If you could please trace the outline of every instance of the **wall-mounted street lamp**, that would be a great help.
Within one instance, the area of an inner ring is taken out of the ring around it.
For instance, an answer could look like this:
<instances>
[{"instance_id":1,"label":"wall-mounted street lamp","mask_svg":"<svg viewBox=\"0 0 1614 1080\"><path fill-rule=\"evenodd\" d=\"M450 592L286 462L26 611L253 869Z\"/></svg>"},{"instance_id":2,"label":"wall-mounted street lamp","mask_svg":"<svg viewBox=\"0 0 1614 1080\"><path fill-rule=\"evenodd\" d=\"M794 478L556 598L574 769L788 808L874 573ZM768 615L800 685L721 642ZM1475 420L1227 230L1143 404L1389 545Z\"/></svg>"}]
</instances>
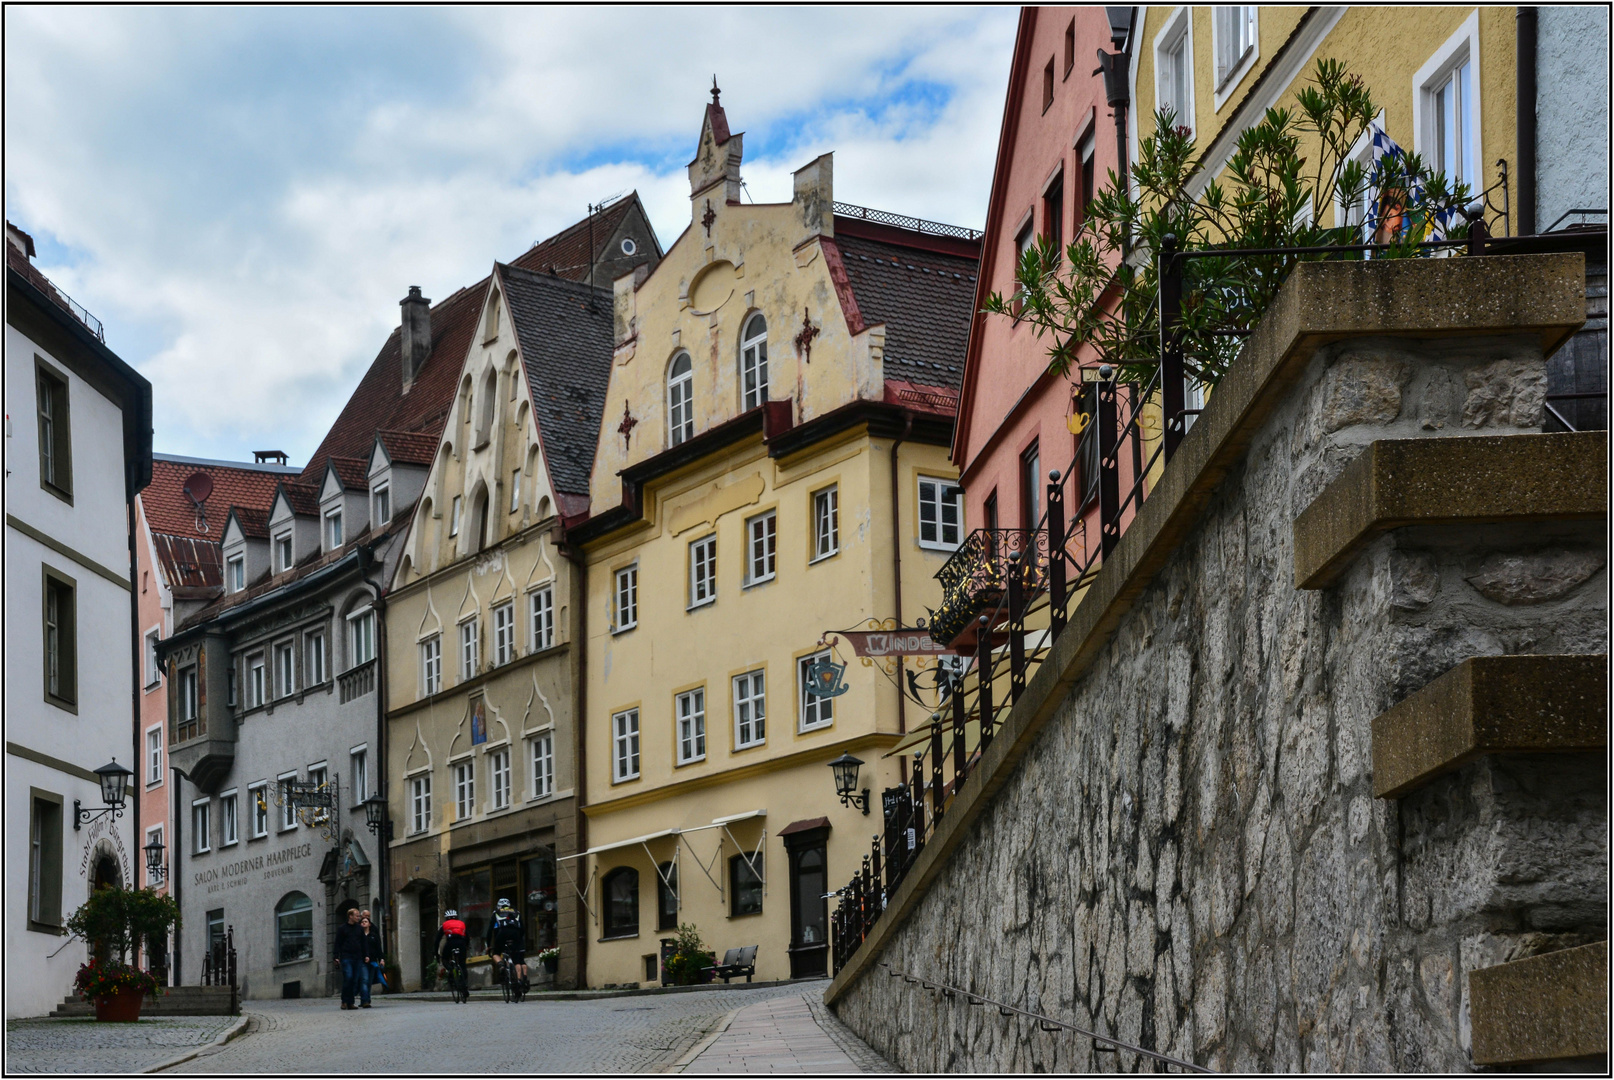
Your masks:
<instances>
[{"instance_id":1,"label":"wall-mounted street lamp","mask_svg":"<svg viewBox=\"0 0 1614 1080\"><path fill-rule=\"evenodd\" d=\"M870 811L870 790L864 787L860 794L856 794L859 768L864 762L848 753L843 753L840 757L828 763L834 774L836 790L842 805L859 807L866 817Z\"/></svg>"},{"instance_id":2,"label":"wall-mounted street lamp","mask_svg":"<svg viewBox=\"0 0 1614 1080\"><path fill-rule=\"evenodd\" d=\"M154 884L162 882L167 877L167 869L162 862L164 847L159 833L154 833L151 839L144 848L149 881Z\"/></svg>"},{"instance_id":3,"label":"wall-mounted street lamp","mask_svg":"<svg viewBox=\"0 0 1614 1080\"><path fill-rule=\"evenodd\" d=\"M122 817L128 783L133 773L116 762L114 757L112 762L93 771L98 775L103 800L106 805L98 809L83 809L80 800L74 800L74 828L77 832L86 823L109 813L116 819Z\"/></svg>"},{"instance_id":4,"label":"wall-mounted street lamp","mask_svg":"<svg viewBox=\"0 0 1614 1080\"><path fill-rule=\"evenodd\" d=\"M360 805L364 808L366 825L373 835L380 836L384 828L386 834L386 839L390 841L392 834L391 822L386 819L386 802L378 793L363 801Z\"/></svg>"}]
</instances>

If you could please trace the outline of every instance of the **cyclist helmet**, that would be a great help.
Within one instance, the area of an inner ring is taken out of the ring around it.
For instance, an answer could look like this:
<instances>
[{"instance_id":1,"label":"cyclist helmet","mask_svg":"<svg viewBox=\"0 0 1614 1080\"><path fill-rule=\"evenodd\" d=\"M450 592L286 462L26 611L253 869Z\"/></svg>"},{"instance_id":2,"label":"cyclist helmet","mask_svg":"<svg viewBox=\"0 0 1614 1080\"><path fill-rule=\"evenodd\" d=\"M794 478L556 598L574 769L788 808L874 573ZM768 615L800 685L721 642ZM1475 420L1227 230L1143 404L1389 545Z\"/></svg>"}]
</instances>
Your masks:
<instances>
[{"instance_id":1,"label":"cyclist helmet","mask_svg":"<svg viewBox=\"0 0 1614 1080\"><path fill-rule=\"evenodd\" d=\"M458 917L457 910L451 908L444 912L444 919L453 919Z\"/></svg>"},{"instance_id":2,"label":"cyclist helmet","mask_svg":"<svg viewBox=\"0 0 1614 1080\"><path fill-rule=\"evenodd\" d=\"M507 898L501 897L497 903L497 909L501 911L507 911L512 910L512 902Z\"/></svg>"}]
</instances>

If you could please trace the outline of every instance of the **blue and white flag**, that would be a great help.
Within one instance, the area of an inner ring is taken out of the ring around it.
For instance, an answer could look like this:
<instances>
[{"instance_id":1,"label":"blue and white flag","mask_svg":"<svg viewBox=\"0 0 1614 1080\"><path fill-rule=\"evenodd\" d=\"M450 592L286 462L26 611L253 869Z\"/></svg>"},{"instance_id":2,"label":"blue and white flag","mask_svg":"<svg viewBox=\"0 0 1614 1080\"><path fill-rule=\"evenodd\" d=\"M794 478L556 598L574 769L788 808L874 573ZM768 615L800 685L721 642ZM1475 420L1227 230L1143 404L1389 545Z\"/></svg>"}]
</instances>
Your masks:
<instances>
[{"instance_id":1,"label":"blue and white flag","mask_svg":"<svg viewBox=\"0 0 1614 1080\"><path fill-rule=\"evenodd\" d=\"M1376 122L1370 125L1373 161L1368 173L1368 193L1366 222L1370 235L1377 235L1380 227L1381 193L1387 189L1405 191L1405 205L1393 208L1399 221L1396 232L1401 233L1412 227L1411 215L1414 208L1426 211L1419 235L1411 238L1416 241L1445 240L1451 225L1459 218L1456 207L1444 207L1431 214L1427 212L1425 190L1420 177L1409 168L1406 153Z\"/></svg>"}]
</instances>

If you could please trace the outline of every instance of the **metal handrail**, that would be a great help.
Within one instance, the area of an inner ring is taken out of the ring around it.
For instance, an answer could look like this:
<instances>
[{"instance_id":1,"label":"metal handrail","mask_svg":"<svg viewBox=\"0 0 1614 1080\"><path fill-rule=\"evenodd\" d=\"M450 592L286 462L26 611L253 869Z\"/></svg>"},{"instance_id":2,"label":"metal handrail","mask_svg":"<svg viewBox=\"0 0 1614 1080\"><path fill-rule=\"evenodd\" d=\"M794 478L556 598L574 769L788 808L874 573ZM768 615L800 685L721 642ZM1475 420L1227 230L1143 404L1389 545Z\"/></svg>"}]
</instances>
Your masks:
<instances>
[{"instance_id":1,"label":"metal handrail","mask_svg":"<svg viewBox=\"0 0 1614 1080\"><path fill-rule=\"evenodd\" d=\"M890 225L911 231L948 236L970 240L979 240L984 235L982 231L959 226L950 225L836 201L833 205L833 214Z\"/></svg>"},{"instance_id":2,"label":"metal handrail","mask_svg":"<svg viewBox=\"0 0 1614 1080\"><path fill-rule=\"evenodd\" d=\"M903 972L882 961L891 977L903 979L905 983L917 983L924 989L940 991L945 998L960 994L971 1004L991 1005L997 1007L1002 1015L1017 1015L1036 1020L1043 1031L1055 1030L1046 1025L1052 1025L1092 1039L1097 1052L1113 1052L1101 1050L1097 1044L1103 1043L1113 1048L1125 1050L1168 1065L1174 1065L1194 1073L1211 1074L1215 1070L1122 1041L1043 1014L1030 1011L947 984Z\"/></svg>"}]
</instances>

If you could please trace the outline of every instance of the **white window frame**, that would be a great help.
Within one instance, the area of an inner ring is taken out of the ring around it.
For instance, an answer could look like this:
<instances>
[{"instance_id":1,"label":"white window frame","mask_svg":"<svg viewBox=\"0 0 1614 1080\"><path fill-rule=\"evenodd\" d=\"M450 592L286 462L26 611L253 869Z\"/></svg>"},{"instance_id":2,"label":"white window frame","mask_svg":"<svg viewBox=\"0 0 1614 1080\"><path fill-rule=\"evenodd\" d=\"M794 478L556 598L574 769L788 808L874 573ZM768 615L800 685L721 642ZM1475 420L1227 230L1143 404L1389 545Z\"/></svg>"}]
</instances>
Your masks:
<instances>
[{"instance_id":1,"label":"white window frame","mask_svg":"<svg viewBox=\"0 0 1614 1080\"><path fill-rule=\"evenodd\" d=\"M248 656L246 661L247 673L247 708L258 708L266 704L268 688L268 676L267 659L261 651Z\"/></svg>"},{"instance_id":2,"label":"white window frame","mask_svg":"<svg viewBox=\"0 0 1614 1080\"><path fill-rule=\"evenodd\" d=\"M766 699L766 670L759 668L732 677L733 723L734 747L738 750L764 745L766 741L767 714Z\"/></svg>"},{"instance_id":3,"label":"white window frame","mask_svg":"<svg viewBox=\"0 0 1614 1080\"><path fill-rule=\"evenodd\" d=\"M375 658L375 631L374 608L367 605L350 613L346 618L349 628L349 671ZM366 632L360 637L360 626L367 627ZM365 648L360 648L361 642Z\"/></svg>"},{"instance_id":4,"label":"white window frame","mask_svg":"<svg viewBox=\"0 0 1614 1080\"><path fill-rule=\"evenodd\" d=\"M462 496L456 495L452 499L449 530L448 536L452 537L457 536L460 530L462 507Z\"/></svg>"},{"instance_id":5,"label":"white window frame","mask_svg":"<svg viewBox=\"0 0 1614 1080\"><path fill-rule=\"evenodd\" d=\"M812 493L813 558L809 562L817 562L831 557L839 553L838 534L838 484L833 484Z\"/></svg>"},{"instance_id":6,"label":"white window frame","mask_svg":"<svg viewBox=\"0 0 1614 1080\"><path fill-rule=\"evenodd\" d=\"M432 636L419 643L422 696L431 696L442 691L441 633Z\"/></svg>"},{"instance_id":7,"label":"white window frame","mask_svg":"<svg viewBox=\"0 0 1614 1080\"><path fill-rule=\"evenodd\" d=\"M821 730L834 724L833 698L810 697L807 693L806 671L809 665L815 661L832 657L829 649L797 658L798 692L798 731L803 732Z\"/></svg>"},{"instance_id":8,"label":"white window frame","mask_svg":"<svg viewBox=\"0 0 1614 1080\"><path fill-rule=\"evenodd\" d=\"M432 817L432 779L429 771L408 778L409 787L411 835L420 835L430 830Z\"/></svg>"},{"instance_id":9,"label":"white window frame","mask_svg":"<svg viewBox=\"0 0 1614 1080\"><path fill-rule=\"evenodd\" d=\"M325 646L325 634L323 630L308 632L305 636L305 678L307 686L312 687L323 684L328 678L328 659Z\"/></svg>"},{"instance_id":10,"label":"white window frame","mask_svg":"<svg viewBox=\"0 0 1614 1080\"><path fill-rule=\"evenodd\" d=\"M769 381L767 347L767 319L759 312L752 312L747 315L742 328L742 335L746 334L759 319L763 327L761 333L742 337L740 345L740 360L739 387L742 395L741 408L742 413L758 407L769 401ZM746 384L748 375L754 375L756 385L748 389Z\"/></svg>"},{"instance_id":11,"label":"white window frame","mask_svg":"<svg viewBox=\"0 0 1614 1080\"><path fill-rule=\"evenodd\" d=\"M668 364L667 391L668 441L669 447L678 445L692 438L694 434L693 403L693 363L687 351L679 350ZM689 361L689 369L681 373L673 374L680 360Z\"/></svg>"},{"instance_id":12,"label":"white window frame","mask_svg":"<svg viewBox=\"0 0 1614 1080\"><path fill-rule=\"evenodd\" d=\"M612 773L613 783L620 783L638 779L640 775L640 715L638 707L617 712L612 715L612 736L613 740Z\"/></svg>"},{"instance_id":13,"label":"white window frame","mask_svg":"<svg viewBox=\"0 0 1614 1080\"><path fill-rule=\"evenodd\" d=\"M502 666L513 661L517 655L514 604L513 600L495 606L492 610L494 629L494 666Z\"/></svg>"},{"instance_id":14,"label":"white window frame","mask_svg":"<svg viewBox=\"0 0 1614 1080\"><path fill-rule=\"evenodd\" d=\"M522 471L519 467L513 470L511 481L511 491L509 508L508 512L513 514L519 511L521 487Z\"/></svg>"},{"instance_id":15,"label":"white window frame","mask_svg":"<svg viewBox=\"0 0 1614 1080\"><path fill-rule=\"evenodd\" d=\"M239 841L239 808L236 788L232 788L220 794L220 847L235 846Z\"/></svg>"},{"instance_id":16,"label":"white window frame","mask_svg":"<svg viewBox=\"0 0 1614 1080\"><path fill-rule=\"evenodd\" d=\"M676 729L675 749L676 763L681 766L704 760L706 756L706 742L707 734L705 688L699 687L676 695L674 713Z\"/></svg>"},{"instance_id":17,"label":"white window frame","mask_svg":"<svg viewBox=\"0 0 1614 1080\"><path fill-rule=\"evenodd\" d=\"M1218 112L1242 82L1243 77L1253 68L1260 55L1258 5L1212 8L1212 56L1216 66L1213 105ZM1250 38L1245 49L1226 70L1220 70L1224 31L1223 18L1241 21ZM1237 15L1223 15L1227 12L1237 12Z\"/></svg>"},{"instance_id":18,"label":"white window frame","mask_svg":"<svg viewBox=\"0 0 1614 1080\"><path fill-rule=\"evenodd\" d=\"M232 593L243 591L245 587L245 555L231 557L227 562L227 569L230 586L228 590Z\"/></svg>"},{"instance_id":19,"label":"white window frame","mask_svg":"<svg viewBox=\"0 0 1614 1080\"><path fill-rule=\"evenodd\" d=\"M211 851L211 798L201 798L191 801L192 854L204 854Z\"/></svg>"},{"instance_id":20,"label":"white window frame","mask_svg":"<svg viewBox=\"0 0 1614 1080\"><path fill-rule=\"evenodd\" d=\"M144 681L145 689L149 691L157 686L161 681L161 667L157 656L161 635L160 628L155 628L144 634L144 655L145 677Z\"/></svg>"},{"instance_id":21,"label":"white window frame","mask_svg":"<svg viewBox=\"0 0 1614 1080\"><path fill-rule=\"evenodd\" d=\"M372 521L377 528L387 525L391 519L390 485L386 483L380 483L372 490Z\"/></svg>"},{"instance_id":22,"label":"white window frame","mask_svg":"<svg viewBox=\"0 0 1614 1080\"><path fill-rule=\"evenodd\" d=\"M288 570L292 567L294 561L293 534L289 531L275 537L273 546L275 558L278 563L277 572L282 572Z\"/></svg>"},{"instance_id":23,"label":"white window frame","mask_svg":"<svg viewBox=\"0 0 1614 1080\"><path fill-rule=\"evenodd\" d=\"M474 817L476 812L475 799L476 779L475 758L467 758L450 764L454 789L456 821L468 820Z\"/></svg>"},{"instance_id":24,"label":"white window frame","mask_svg":"<svg viewBox=\"0 0 1614 1080\"><path fill-rule=\"evenodd\" d=\"M324 513L324 531L328 550L337 550L343 545L342 509L339 507Z\"/></svg>"},{"instance_id":25,"label":"white window frame","mask_svg":"<svg viewBox=\"0 0 1614 1080\"><path fill-rule=\"evenodd\" d=\"M489 763L490 791L490 810L507 810L511 805L511 762L510 746L506 744L490 751L486 754Z\"/></svg>"},{"instance_id":26,"label":"white window frame","mask_svg":"<svg viewBox=\"0 0 1614 1080\"><path fill-rule=\"evenodd\" d=\"M637 627L637 600L638 564L636 563L614 570L613 579L612 608L612 631L615 635Z\"/></svg>"},{"instance_id":27,"label":"white window frame","mask_svg":"<svg viewBox=\"0 0 1614 1080\"><path fill-rule=\"evenodd\" d=\"M965 535L963 490L956 479L919 474L917 484L917 501L918 515L916 536L918 545L922 548L950 551L958 549ZM948 487L957 492L953 502L956 509L956 538L950 543L946 541L947 529L944 513L946 502L943 498L943 493ZM927 486L931 488L930 502L934 504L936 539L928 540L924 538L926 495Z\"/></svg>"},{"instance_id":28,"label":"white window frame","mask_svg":"<svg viewBox=\"0 0 1614 1080\"><path fill-rule=\"evenodd\" d=\"M288 781L297 781L298 773L293 771L281 774L276 779L276 787L282 801L280 808L280 817L276 831L281 832L293 831L299 827L295 809L285 797L285 786Z\"/></svg>"},{"instance_id":29,"label":"white window frame","mask_svg":"<svg viewBox=\"0 0 1614 1080\"><path fill-rule=\"evenodd\" d=\"M251 826L251 839L259 839L269 835L271 817L267 795L268 789L267 781L249 786L248 793L250 802ZM262 816L260 821L259 812L260 803L262 807Z\"/></svg>"},{"instance_id":30,"label":"white window frame","mask_svg":"<svg viewBox=\"0 0 1614 1080\"><path fill-rule=\"evenodd\" d=\"M368 743L350 748L349 754L350 764L349 772L351 792L349 801L354 807L363 803L369 794L370 780L368 769Z\"/></svg>"},{"instance_id":31,"label":"white window frame","mask_svg":"<svg viewBox=\"0 0 1614 1080\"><path fill-rule=\"evenodd\" d=\"M475 677L480 667L480 649L479 616L474 615L458 624L460 672L460 681L465 682Z\"/></svg>"},{"instance_id":32,"label":"white window frame","mask_svg":"<svg viewBox=\"0 0 1614 1080\"><path fill-rule=\"evenodd\" d=\"M146 730L146 786L150 788L162 785L165 771L165 744L162 725L158 724Z\"/></svg>"},{"instance_id":33,"label":"white window frame","mask_svg":"<svg viewBox=\"0 0 1614 1080\"><path fill-rule=\"evenodd\" d=\"M532 591L529 595L530 648L535 653L554 647L555 641L553 586L546 585Z\"/></svg>"},{"instance_id":34,"label":"white window frame","mask_svg":"<svg viewBox=\"0 0 1614 1080\"><path fill-rule=\"evenodd\" d=\"M689 586L687 611L702 607L715 602L717 591L717 541L715 532L688 543L688 576Z\"/></svg>"},{"instance_id":35,"label":"white window frame","mask_svg":"<svg viewBox=\"0 0 1614 1080\"><path fill-rule=\"evenodd\" d=\"M777 510L769 510L746 519L746 585L750 586L774 580L777 572Z\"/></svg>"},{"instance_id":36,"label":"white window frame","mask_svg":"<svg viewBox=\"0 0 1614 1080\"><path fill-rule=\"evenodd\" d=\"M530 775L533 800L551 797L555 792L554 771L553 731L545 731L529 739L529 760L531 768Z\"/></svg>"},{"instance_id":37,"label":"white window frame","mask_svg":"<svg viewBox=\"0 0 1614 1080\"><path fill-rule=\"evenodd\" d=\"M274 688L276 699L288 697L296 692L295 640L288 640L274 643L272 650L274 661Z\"/></svg>"},{"instance_id":38,"label":"white window frame","mask_svg":"<svg viewBox=\"0 0 1614 1080\"><path fill-rule=\"evenodd\" d=\"M198 665L192 664L179 669L176 709L177 718L181 723L195 721L198 717L199 698L198 673Z\"/></svg>"},{"instance_id":39,"label":"white window frame","mask_svg":"<svg viewBox=\"0 0 1614 1080\"><path fill-rule=\"evenodd\" d=\"M308 767L308 782L317 790L323 784L329 791L329 771L328 762L323 762ZM331 811L323 808L317 808L313 811L312 820L316 822L322 822L328 820Z\"/></svg>"},{"instance_id":40,"label":"white window frame","mask_svg":"<svg viewBox=\"0 0 1614 1080\"><path fill-rule=\"evenodd\" d=\"M1173 11L1153 40L1155 92L1154 108L1157 113L1163 105L1162 99L1167 96L1162 91L1162 55L1174 50L1180 40L1183 47L1183 63L1187 72L1185 83L1187 99L1177 110L1177 125L1188 128L1192 137L1196 135L1193 42L1191 10L1188 6L1180 6Z\"/></svg>"},{"instance_id":41,"label":"white window frame","mask_svg":"<svg viewBox=\"0 0 1614 1080\"><path fill-rule=\"evenodd\" d=\"M1472 195L1484 189L1482 178L1484 168L1481 78L1478 9L1474 9L1459 28L1430 56L1413 77L1414 125L1413 149L1433 171L1440 171L1442 148L1434 144L1437 138L1436 93L1465 61L1469 64L1469 87L1474 145L1465 148L1463 174L1457 178L1447 169L1448 181L1461 180L1468 183Z\"/></svg>"}]
</instances>

